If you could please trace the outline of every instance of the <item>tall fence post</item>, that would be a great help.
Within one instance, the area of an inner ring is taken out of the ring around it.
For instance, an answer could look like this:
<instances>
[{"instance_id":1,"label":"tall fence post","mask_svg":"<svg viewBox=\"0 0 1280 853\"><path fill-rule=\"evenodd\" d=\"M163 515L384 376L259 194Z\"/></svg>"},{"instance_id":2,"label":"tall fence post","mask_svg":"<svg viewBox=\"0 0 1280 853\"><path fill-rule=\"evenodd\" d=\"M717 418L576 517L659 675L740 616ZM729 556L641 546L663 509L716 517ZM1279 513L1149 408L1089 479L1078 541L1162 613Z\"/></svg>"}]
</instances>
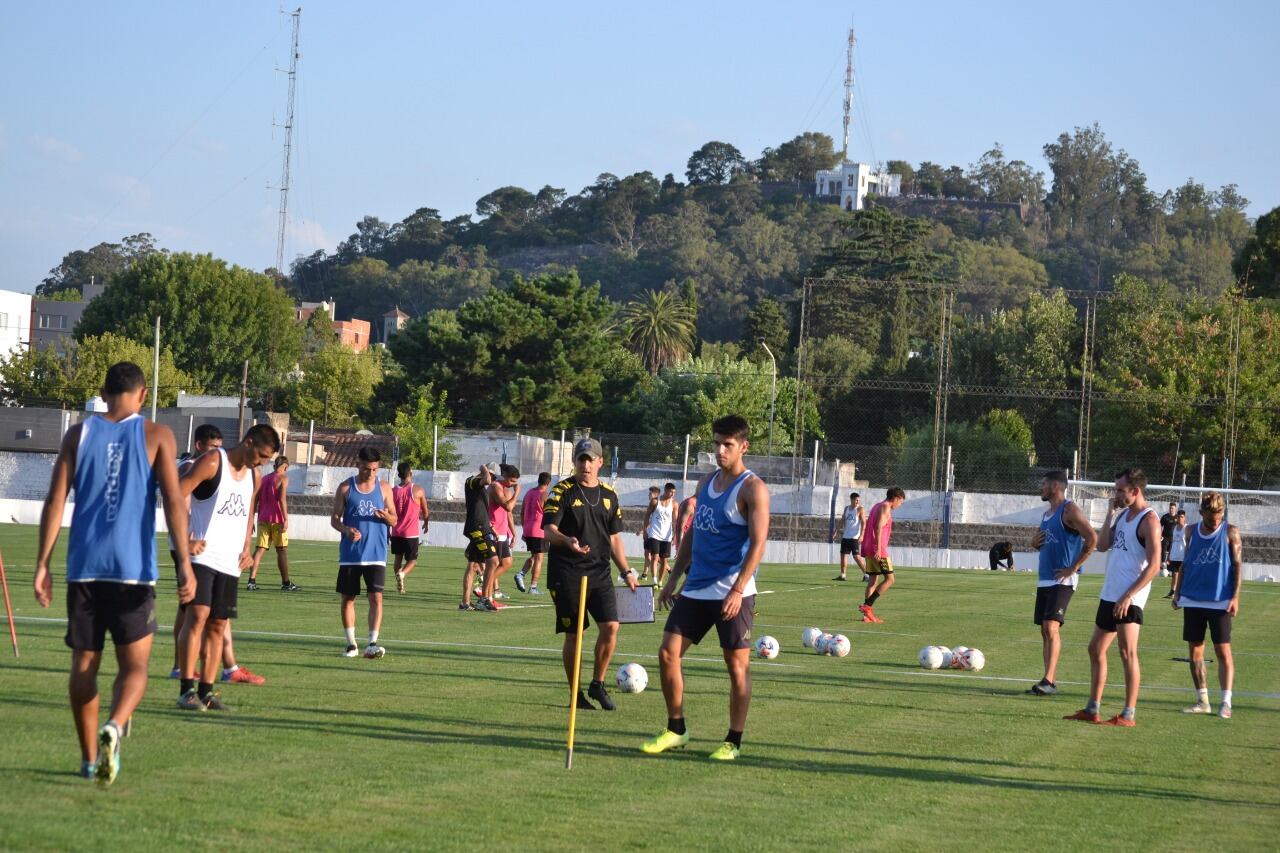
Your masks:
<instances>
[{"instance_id":1,"label":"tall fence post","mask_svg":"<svg viewBox=\"0 0 1280 853\"><path fill-rule=\"evenodd\" d=\"M562 429L561 432L559 445L557 447L557 462L556 471L558 475L564 474L564 451L566 434L566 430Z\"/></svg>"},{"instance_id":2,"label":"tall fence post","mask_svg":"<svg viewBox=\"0 0 1280 853\"><path fill-rule=\"evenodd\" d=\"M437 469L437 459L439 435L438 423L433 426L432 466L433 476Z\"/></svg>"},{"instance_id":3,"label":"tall fence post","mask_svg":"<svg viewBox=\"0 0 1280 853\"><path fill-rule=\"evenodd\" d=\"M194 414L188 416L188 430L186 447L186 451L190 454L193 444L194 422Z\"/></svg>"},{"instance_id":4,"label":"tall fence post","mask_svg":"<svg viewBox=\"0 0 1280 853\"><path fill-rule=\"evenodd\" d=\"M689 434L686 434L685 438L681 487L681 495L682 501L687 495L687 478L690 443L691 438Z\"/></svg>"},{"instance_id":5,"label":"tall fence post","mask_svg":"<svg viewBox=\"0 0 1280 853\"><path fill-rule=\"evenodd\" d=\"M941 545L942 549L949 549L950 545L952 494L951 472L952 464L952 446L948 445L946 449L946 466L944 470L944 480L943 484L944 492L942 508L943 512L943 532Z\"/></svg>"},{"instance_id":6,"label":"tall fence post","mask_svg":"<svg viewBox=\"0 0 1280 853\"><path fill-rule=\"evenodd\" d=\"M812 471L812 485L816 487L817 483L817 478L820 440L815 439L814 444Z\"/></svg>"},{"instance_id":7,"label":"tall fence post","mask_svg":"<svg viewBox=\"0 0 1280 853\"><path fill-rule=\"evenodd\" d=\"M1081 479L1079 469L1079 448L1073 451L1072 466L1070 479L1073 481ZM1074 502L1077 498L1077 493L1078 487L1074 483L1071 487L1071 493L1070 497Z\"/></svg>"},{"instance_id":8,"label":"tall fence post","mask_svg":"<svg viewBox=\"0 0 1280 853\"><path fill-rule=\"evenodd\" d=\"M307 451L307 465L310 466L314 463L314 419L310 419L309 425Z\"/></svg>"},{"instance_id":9,"label":"tall fence post","mask_svg":"<svg viewBox=\"0 0 1280 853\"><path fill-rule=\"evenodd\" d=\"M839 490L839 475L840 459L836 458L833 471L833 475L829 514L828 559L829 562L834 562L834 557L833 549L835 537L837 494Z\"/></svg>"}]
</instances>

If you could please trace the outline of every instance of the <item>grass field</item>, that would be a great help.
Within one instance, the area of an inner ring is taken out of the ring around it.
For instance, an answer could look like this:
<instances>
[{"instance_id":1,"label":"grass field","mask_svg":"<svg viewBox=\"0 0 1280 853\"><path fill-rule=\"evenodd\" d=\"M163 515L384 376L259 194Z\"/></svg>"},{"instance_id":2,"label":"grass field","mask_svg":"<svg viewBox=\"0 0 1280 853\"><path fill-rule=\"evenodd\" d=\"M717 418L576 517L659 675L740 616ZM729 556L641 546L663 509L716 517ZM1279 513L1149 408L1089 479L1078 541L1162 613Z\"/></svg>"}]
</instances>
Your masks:
<instances>
[{"instance_id":1,"label":"grass field","mask_svg":"<svg viewBox=\"0 0 1280 853\"><path fill-rule=\"evenodd\" d=\"M640 695L617 697L619 711L581 713L574 770L564 770L565 689L549 601L510 592L516 605L498 614L456 612L460 551L430 547L405 596L388 593L381 660L344 659L333 586L335 545L296 542L290 550L301 593L241 592L236 632L239 660L269 679L264 686L222 685L233 714L196 714L176 710L177 683L167 679L173 641L163 628L153 651L151 685L124 748L121 776L109 790L74 777L79 758L66 699L65 588L58 571L53 608L42 612L30 591L35 529L5 525L0 536L23 649L19 660L0 646L0 847L7 849L465 849L984 849L1274 849L1280 821L1280 654L1266 641L1280 624L1280 589L1247 583L1234 636L1238 667L1234 720L1179 714L1191 700L1180 616L1154 594L1143 636L1144 689L1133 731L1061 721L1083 704L1089 668L1085 652L1100 580L1085 577L1068 616L1058 698L1038 698L1022 693L1041 674L1039 637L1030 619L1034 583L1028 574L907 570L878 610L886 625L856 623L859 583L832 584L830 566L765 566L755 634L771 633L783 644L778 660L753 664L754 699L741 760L728 766L706 760L727 725L726 678L712 634L686 663L689 750L646 757L636 747L665 723L655 655L662 625L624 625L614 667L635 660L649 668L652 686ZM983 673L928 673L916 667L916 650L927 643L976 646L987 654ZM820 658L801 648L800 632L810 624L849 635L854 651L845 659ZM161 626L170 626L175 598L169 569L159 588ZM1119 712L1121 671L1115 653L1103 716ZM107 658L99 686L108 693L115 662ZM270 555L261 576L276 576Z\"/></svg>"}]
</instances>

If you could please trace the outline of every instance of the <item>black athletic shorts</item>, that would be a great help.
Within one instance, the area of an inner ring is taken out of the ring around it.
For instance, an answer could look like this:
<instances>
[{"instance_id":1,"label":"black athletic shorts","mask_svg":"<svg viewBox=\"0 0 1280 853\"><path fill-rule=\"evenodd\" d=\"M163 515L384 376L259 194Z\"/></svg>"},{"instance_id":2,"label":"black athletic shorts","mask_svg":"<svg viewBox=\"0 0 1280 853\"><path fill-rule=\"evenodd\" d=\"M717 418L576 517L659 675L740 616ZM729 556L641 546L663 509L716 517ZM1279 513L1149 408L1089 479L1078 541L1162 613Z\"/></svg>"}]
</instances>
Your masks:
<instances>
[{"instance_id":1,"label":"black athletic shorts","mask_svg":"<svg viewBox=\"0 0 1280 853\"><path fill-rule=\"evenodd\" d=\"M496 540L491 530L476 530L465 534L468 540L465 552L465 557L469 563L484 563L496 556L495 552Z\"/></svg>"},{"instance_id":2,"label":"black athletic shorts","mask_svg":"<svg viewBox=\"0 0 1280 853\"><path fill-rule=\"evenodd\" d=\"M106 633L110 632L115 646L133 644L157 631L154 587L144 584L127 584L103 581L68 583L66 596L68 621L65 642L71 649L79 651L103 651Z\"/></svg>"},{"instance_id":3,"label":"black athletic shorts","mask_svg":"<svg viewBox=\"0 0 1280 853\"><path fill-rule=\"evenodd\" d=\"M500 560L504 560L512 557L512 548L510 540L499 540L495 542L495 556Z\"/></svg>"},{"instance_id":4,"label":"black athletic shorts","mask_svg":"<svg viewBox=\"0 0 1280 853\"><path fill-rule=\"evenodd\" d=\"M204 565L193 563L192 567L196 582L196 592L191 604L210 607L209 617L213 619L233 619L237 617L237 607L238 577L216 571Z\"/></svg>"},{"instance_id":5,"label":"black athletic shorts","mask_svg":"<svg viewBox=\"0 0 1280 853\"><path fill-rule=\"evenodd\" d=\"M687 637L693 644L698 644L713 626L718 631L721 649L739 649L750 648L755 595L742 597L740 610L734 619L727 621L721 619L723 600L693 599L683 595L677 598L667 619L664 631Z\"/></svg>"},{"instance_id":6,"label":"black athletic shorts","mask_svg":"<svg viewBox=\"0 0 1280 853\"><path fill-rule=\"evenodd\" d=\"M1184 617L1183 640L1193 644L1203 644L1207 627L1214 644L1229 644L1231 639L1232 616L1224 609L1187 607L1182 609Z\"/></svg>"},{"instance_id":7,"label":"black athletic shorts","mask_svg":"<svg viewBox=\"0 0 1280 853\"><path fill-rule=\"evenodd\" d=\"M1119 624L1143 624L1143 611L1141 607L1131 604L1128 609L1124 619L1116 620L1113 614L1115 602L1100 600L1095 620L1096 626L1106 632L1116 632Z\"/></svg>"},{"instance_id":8,"label":"black athletic shorts","mask_svg":"<svg viewBox=\"0 0 1280 853\"><path fill-rule=\"evenodd\" d=\"M1175 574L1181 571L1184 560L1169 560L1168 567L1171 574Z\"/></svg>"},{"instance_id":9,"label":"black athletic shorts","mask_svg":"<svg viewBox=\"0 0 1280 853\"><path fill-rule=\"evenodd\" d=\"M380 593L384 591L386 572L386 565L340 565L337 577L336 591L341 595L354 598L360 596L362 580L367 593Z\"/></svg>"},{"instance_id":10,"label":"black athletic shorts","mask_svg":"<svg viewBox=\"0 0 1280 853\"><path fill-rule=\"evenodd\" d=\"M420 539L417 537L407 537L391 536L390 541L390 550L393 556L399 556L404 557L407 562L412 562L418 560Z\"/></svg>"},{"instance_id":11,"label":"black athletic shorts","mask_svg":"<svg viewBox=\"0 0 1280 853\"><path fill-rule=\"evenodd\" d=\"M1072 587L1061 584L1037 588L1033 620L1035 625L1041 625L1046 621L1055 621L1061 624L1065 622L1065 615L1074 591Z\"/></svg>"},{"instance_id":12,"label":"black athletic shorts","mask_svg":"<svg viewBox=\"0 0 1280 853\"><path fill-rule=\"evenodd\" d=\"M548 580L548 589L555 605L556 633L575 633L580 593L580 575L571 574ZM618 618L615 594L610 577L606 574L603 579L589 576L586 603L586 617L583 628L589 627L593 618L596 623L617 622Z\"/></svg>"},{"instance_id":13,"label":"black athletic shorts","mask_svg":"<svg viewBox=\"0 0 1280 853\"><path fill-rule=\"evenodd\" d=\"M841 543L840 552L842 556L851 555L856 555L860 553L861 538L842 538Z\"/></svg>"},{"instance_id":14,"label":"black athletic shorts","mask_svg":"<svg viewBox=\"0 0 1280 853\"><path fill-rule=\"evenodd\" d=\"M654 554L662 558L666 558L670 556L671 550L671 541L667 540L661 540L645 536L643 546L644 553Z\"/></svg>"},{"instance_id":15,"label":"black athletic shorts","mask_svg":"<svg viewBox=\"0 0 1280 853\"><path fill-rule=\"evenodd\" d=\"M528 551L533 554L548 553L550 549L549 543L547 539L543 537L524 537L524 542Z\"/></svg>"}]
</instances>

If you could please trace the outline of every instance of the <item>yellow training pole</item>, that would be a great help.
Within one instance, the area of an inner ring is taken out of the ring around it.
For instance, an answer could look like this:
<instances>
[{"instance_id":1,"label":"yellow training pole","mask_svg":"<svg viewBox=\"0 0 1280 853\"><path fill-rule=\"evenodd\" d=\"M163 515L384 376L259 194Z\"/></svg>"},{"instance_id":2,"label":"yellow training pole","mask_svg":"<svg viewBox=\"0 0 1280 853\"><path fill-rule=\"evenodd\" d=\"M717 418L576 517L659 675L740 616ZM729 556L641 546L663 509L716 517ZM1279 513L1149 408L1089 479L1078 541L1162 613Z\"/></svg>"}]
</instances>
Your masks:
<instances>
[{"instance_id":1,"label":"yellow training pole","mask_svg":"<svg viewBox=\"0 0 1280 853\"><path fill-rule=\"evenodd\" d=\"M582 648L588 580L585 574L581 579L576 628L575 649L575 664L572 676L572 689L570 701L570 712L567 744L566 769L572 769L573 752L576 723L577 701L580 688L580 673L582 657Z\"/></svg>"},{"instance_id":2,"label":"yellow training pole","mask_svg":"<svg viewBox=\"0 0 1280 853\"><path fill-rule=\"evenodd\" d=\"M0 557L0 585L3 589L3 597L11 639L12 647L15 657L19 657L19 651L14 618L2 557Z\"/></svg>"}]
</instances>

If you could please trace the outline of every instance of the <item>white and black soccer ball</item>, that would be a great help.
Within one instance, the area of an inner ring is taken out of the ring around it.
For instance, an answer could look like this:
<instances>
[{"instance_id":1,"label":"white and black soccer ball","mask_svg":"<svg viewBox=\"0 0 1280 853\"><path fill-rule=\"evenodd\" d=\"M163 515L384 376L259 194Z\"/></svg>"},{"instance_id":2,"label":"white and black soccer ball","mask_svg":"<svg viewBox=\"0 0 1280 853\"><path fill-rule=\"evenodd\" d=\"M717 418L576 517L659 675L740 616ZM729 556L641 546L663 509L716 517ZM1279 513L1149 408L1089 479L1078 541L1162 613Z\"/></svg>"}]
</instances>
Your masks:
<instances>
[{"instance_id":1,"label":"white and black soccer ball","mask_svg":"<svg viewBox=\"0 0 1280 853\"><path fill-rule=\"evenodd\" d=\"M758 657L766 659L772 659L777 657L780 651L780 645L776 639L769 635L763 635L755 642L755 652Z\"/></svg>"},{"instance_id":2,"label":"white and black soccer ball","mask_svg":"<svg viewBox=\"0 0 1280 853\"><path fill-rule=\"evenodd\" d=\"M976 672L982 670L985 665L985 656L981 651L975 648L971 648L966 650L963 656L963 669Z\"/></svg>"},{"instance_id":3,"label":"white and black soccer ball","mask_svg":"<svg viewBox=\"0 0 1280 853\"><path fill-rule=\"evenodd\" d=\"M951 668L953 660L953 652L949 647L943 646L936 647L942 652L942 661L940 667L944 669Z\"/></svg>"},{"instance_id":4,"label":"white and black soccer ball","mask_svg":"<svg viewBox=\"0 0 1280 853\"><path fill-rule=\"evenodd\" d=\"M648 679L647 671L639 663L627 663L618 670L616 678L618 689L624 693L640 693L647 687Z\"/></svg>"},{"instance_id":5,"label":"white and black soccer ball","mask_svg":"<svg viewBox=\"0 0 1280 853\"><path fill-rule=\"evenodd\" d=\"M828 646L834 636L824 632L814 641L813 650L820 655L825 655L829 654Z\"/></svg>"},{"instance_id":6,"label":"white and black soccer ball","mask_svg":"<svg viewBox=\"0 0 1280 853\"><path fill-rule=\"evenodd\" d=\"M939 669L942 665L943 655L940 647L931 645L922 648L918 654L918 662L923 669L934 670Z\"/></svg>"},{"instance_id":7,"label":"white and black soccer ball","mask_svg":"<svg viewBox=\"0 0 1280 853\"><path fill-rule=\"evenodd\" d=\"M802 643L805 648L813 648L816 641L823 633L821 629L816 627L805 628L802 634Z\"/></svg>"},{"instance_id":8,"label":"white and black soccer ball","mask_svg":"<svg viewBox=\"0 0 1280 853\"><path fill-rule=\"evenodd\" d=\"M956 669L964 669L964 655L969 649L964 646L956 646L952 651L951 659L949 663L949 668Z\"/></svg>"},{"instance_id":9,"label":"white and black soccer ball","mask_svg":"<svg viewBox=\"0 0 1280 853\"><path fill-rule=\"evenodd\" d=\"M848 638L844 635L840 634L835 634L828 643L828 654L837 657L845 657L851 652L851 644Z\"/></svg>"}]
</instances>

